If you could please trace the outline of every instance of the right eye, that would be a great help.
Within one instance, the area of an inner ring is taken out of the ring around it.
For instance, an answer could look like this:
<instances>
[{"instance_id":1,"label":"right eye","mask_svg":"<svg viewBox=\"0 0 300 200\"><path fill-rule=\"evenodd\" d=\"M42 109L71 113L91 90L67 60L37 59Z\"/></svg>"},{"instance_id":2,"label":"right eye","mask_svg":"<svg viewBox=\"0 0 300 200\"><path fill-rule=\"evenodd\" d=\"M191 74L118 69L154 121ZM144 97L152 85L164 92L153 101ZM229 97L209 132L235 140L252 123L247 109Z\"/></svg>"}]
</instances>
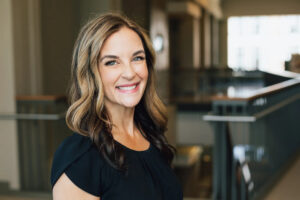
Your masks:
<instances>
[{"instance_id":1,"label":"right eye","mask_svg":"<svg viewBox=\"0 0 300 200\"><path fill-rule=\"evenodd\" d=\"M116 65L117 64L116 60L111 60L113 61L109 61L105 62L105 65L108 66Z\"/></svg>"}]
</instances>

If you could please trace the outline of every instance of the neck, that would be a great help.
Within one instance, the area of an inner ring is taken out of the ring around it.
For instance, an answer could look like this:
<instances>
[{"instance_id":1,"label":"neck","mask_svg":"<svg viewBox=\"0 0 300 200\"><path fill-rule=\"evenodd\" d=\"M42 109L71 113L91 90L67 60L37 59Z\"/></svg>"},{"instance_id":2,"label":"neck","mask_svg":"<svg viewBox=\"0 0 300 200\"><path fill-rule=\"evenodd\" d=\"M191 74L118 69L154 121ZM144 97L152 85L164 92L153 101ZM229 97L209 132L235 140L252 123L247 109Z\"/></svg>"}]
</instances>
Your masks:
<instances>
[{"instance_id":1,"label":"neck","mask_svg":"<svg viewBox=\"0 0 300 200\"><path fill-rule=\"evenodd\" d=\"M110 117L113 125L112 128L112 133L114 138L124 137L128 137L132 138L136 136L136 129L134 122L134 113L135 109L134 107L130 108L123 107L109 106L107 105L106 107Z\"/></svg>"}]
</instances>

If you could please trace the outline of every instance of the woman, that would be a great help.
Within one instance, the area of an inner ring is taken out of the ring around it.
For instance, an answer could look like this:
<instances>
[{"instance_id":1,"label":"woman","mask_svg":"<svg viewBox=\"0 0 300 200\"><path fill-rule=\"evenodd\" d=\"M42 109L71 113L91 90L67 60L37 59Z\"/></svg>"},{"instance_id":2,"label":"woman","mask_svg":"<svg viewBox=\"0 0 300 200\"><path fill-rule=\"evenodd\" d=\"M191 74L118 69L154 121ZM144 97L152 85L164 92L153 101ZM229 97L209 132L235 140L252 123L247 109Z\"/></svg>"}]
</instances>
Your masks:
<instances>
[{"instance_id":1,"label":"woman","mask_svg":"<svg viewBox=\"0 0 300 200\"><path fill-rule=\"evenodd\" d=\"M168 144L164 135L167 121L165 107L156 94L154 83L154 65L155 55L149 39L143 30L136 24L130 20L118 14L106 14L92 20L82 28L75 46L72 64L72 77L70 93L71 99L71 105L68 110L66 120L69 127L76 133L64 140L56 152L54 157L51 176L54 200L66 199L79 200L136 200L183 200L182 190L170 166L175 150Z\"/></svg>"}]
</instances>

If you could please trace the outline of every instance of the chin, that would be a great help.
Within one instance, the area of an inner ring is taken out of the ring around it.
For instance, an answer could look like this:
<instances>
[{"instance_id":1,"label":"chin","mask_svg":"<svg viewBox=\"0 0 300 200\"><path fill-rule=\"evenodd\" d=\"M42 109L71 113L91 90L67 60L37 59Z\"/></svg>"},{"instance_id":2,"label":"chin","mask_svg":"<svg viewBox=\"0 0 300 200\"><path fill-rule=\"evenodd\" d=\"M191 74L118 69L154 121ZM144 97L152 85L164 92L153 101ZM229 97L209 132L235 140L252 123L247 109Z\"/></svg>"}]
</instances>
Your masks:
<instances>
[{"instance_id":1,"label":"chin","mask_svg":"<svg viewBox=\"0 0 300 200\"><path fill-rule=\"evenodd\" d=\"M138 105L139 101L137 102L132 102L124 103L123 106L129 108L133 108Z\"/></svg>"},{"instance_id":2,"label":"chin","mask_svg":"<svg viewBox=\"0 0 300 200\"><path fill-rule=\"evenodd\" d=\"M129 98L127 99L124 101L123 101L119 103L125 107L131 108L137 106L138 104L141 100L141 98L138 98L130 99Z\"/></svg>"}]
</instances>

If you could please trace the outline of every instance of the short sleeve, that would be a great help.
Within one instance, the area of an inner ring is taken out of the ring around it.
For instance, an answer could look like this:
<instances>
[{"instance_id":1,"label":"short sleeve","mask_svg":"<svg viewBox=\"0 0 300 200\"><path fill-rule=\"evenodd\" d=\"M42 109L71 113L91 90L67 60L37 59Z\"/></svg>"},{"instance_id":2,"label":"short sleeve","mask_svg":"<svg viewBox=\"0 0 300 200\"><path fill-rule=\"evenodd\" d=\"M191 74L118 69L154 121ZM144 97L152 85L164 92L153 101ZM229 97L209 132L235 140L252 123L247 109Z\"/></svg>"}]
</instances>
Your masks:
<instances>
[{"instance_id":1,"label":"short sleeve","mask_svg":"<svg viewBox=\"0 0 300 200\"><path fill-rule=\"evenodd\" d=\"M102 167L101 168L102 161L101 163L100 155L96 147L92 144L91 140L87 137L74 133L73 135L64 140L55 153L52 165L51 174L51 186L53 187L61 175L65 173L72 182L77 186L83 190L95 196L100 196L101 192L100 190L101 188L100 184L101 182L100 172Z\"/></svg>"}]
</instances>

